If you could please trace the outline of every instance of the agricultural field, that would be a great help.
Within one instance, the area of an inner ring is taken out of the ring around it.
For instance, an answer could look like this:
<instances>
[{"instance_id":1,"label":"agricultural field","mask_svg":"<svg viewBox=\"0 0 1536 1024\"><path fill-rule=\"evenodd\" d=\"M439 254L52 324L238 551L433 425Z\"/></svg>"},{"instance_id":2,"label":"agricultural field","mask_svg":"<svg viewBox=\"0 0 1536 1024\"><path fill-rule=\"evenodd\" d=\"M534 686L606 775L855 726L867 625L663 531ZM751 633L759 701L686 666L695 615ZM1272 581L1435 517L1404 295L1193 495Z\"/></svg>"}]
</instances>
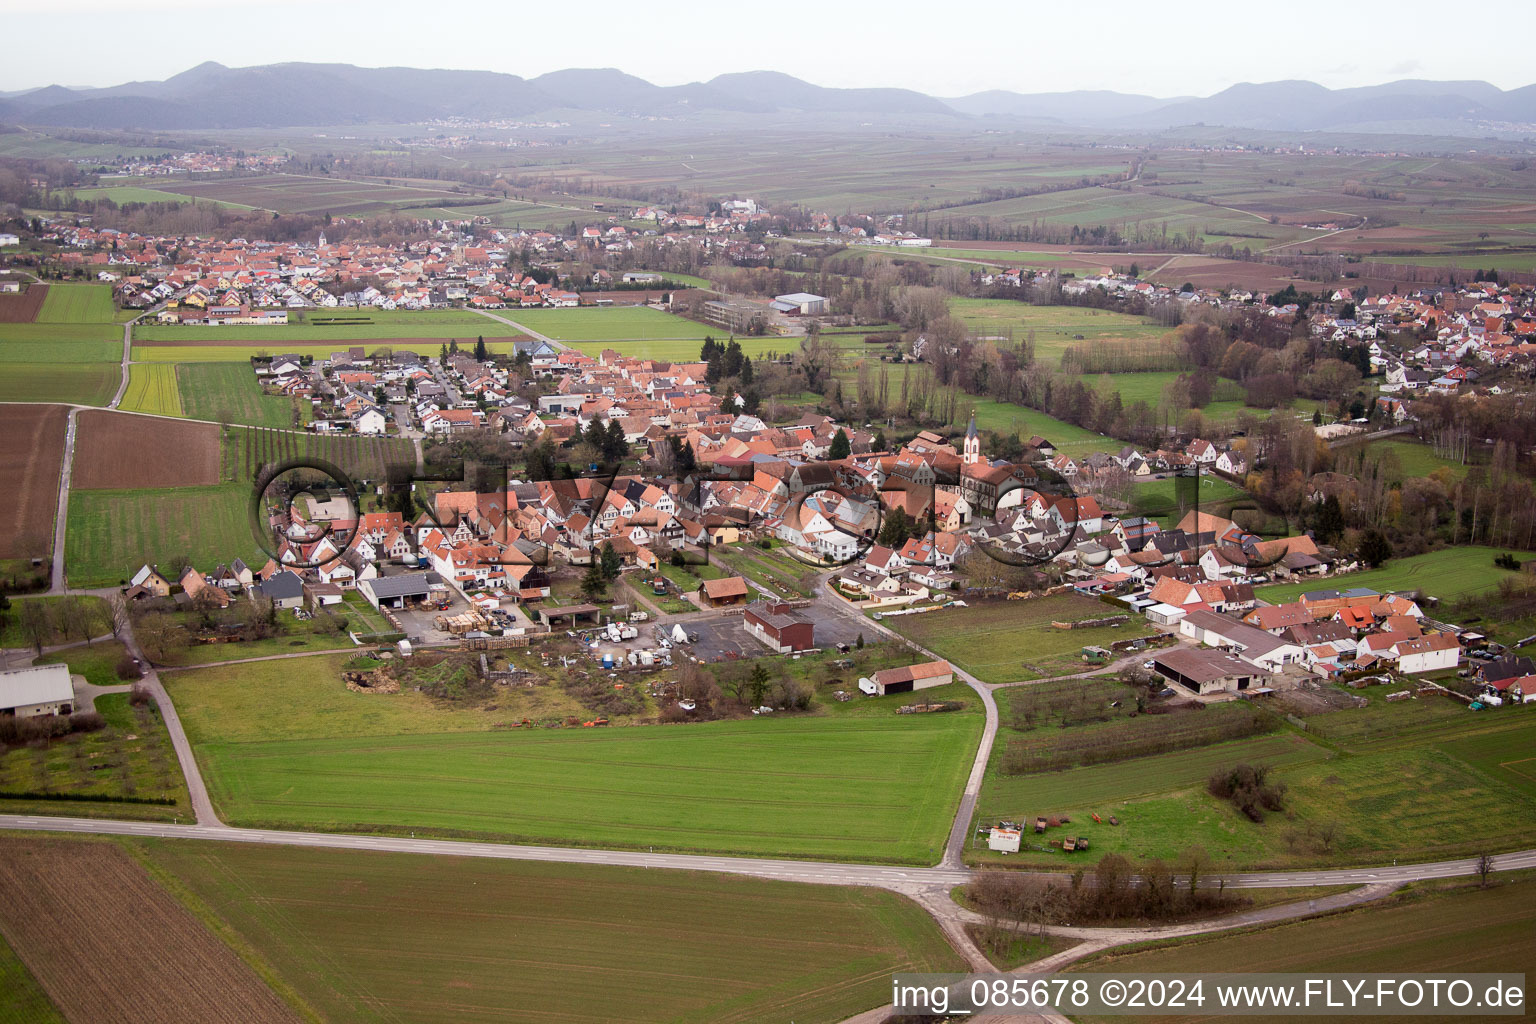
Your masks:
<instances>
[{"instance_id":1,"label":"agricultural field","mask_svg":"<svg viewBox=\"0 0 1536 1024\"><path fill-rule=\"evenodd\" d=\"M179 394L180 406L192 418L261 427L292 428L306 420L309 404L286 396L265 395L249 363L217 362L216 363L142 364L170 372ZM135 372L141 364L134 364Z\"/></svg>"},{"instance_id":2,"label":"agricultural field","mask_svg":"<svg viewBox=\"0 0 1536 1024\"><path fill-rule=\"evenodd\" d=\"M226 201L196 200L190 195L135 185L108 185L103 187L76 189L74 195L81 200L109 200L121 206L130 203L173 203L179 205L198 203L207 206L215 206L227 209L254 209L248 205Z\"/></svg>"},{"instance_id":3,"label":"agricultural field","mask_svg":"<svg viewBox=\"0 0 1536 1024\"><path fill-rule=\"evenodd\" d=\"M408 440L369 436L330 436L295 431L250 427L230 427L223 434L224 478L248 483L257 479L262 467L300 458L318 459L331 463L353 478L354 482L384 480L390 464L415 464L414 448Z\"/></svg>"},{"instance_id":4,"label":"agricultural field","mask_svg":"<svg viewBox=\"0 0 1536 1024\"><path fill-rule=\"evenodd\" d=\"M1493 729L1489 731L1446 740L1439 744L1439 749L1480 771L1502 786L1536 799L1536 739L1536 723L1522 720L1517 727Z\"/></svg>"},{"instance_id":5,"label":"agricultural field","mask_svg":"<svg viewBox=\"0 0 1536 1024\"><path fill-rule=\"evenodd\" d=\"M17 747L0 758L0 809L10 813L122 818L163 821L191 820L190 800L169 736L157 707L152 703L138 708L130 704L127 693L98 696L95 707L108 724L100 730L48 741L42 746ZM121 655L121 645L106 643L71 651L67 660L54 654L44 662L63 661L89 678L101 656L95 648Z\"/></svg>"},{"instance_id":6,"label":"agricultural field","mask_svg":"<svg viewBox=\"0 0 1536 1024\"><path fill-rule=\"evenodd\" d=\"M183 556L204 570L239 557L256 566L267 560L253 533L249 513L250 485L236 483L207 486L161 487L157 489L97 490L72 490L66 536L67 577L71 586L86 588L115 585L127 579L145 562L167 564Z\"/></svg>"},{"instance_id":7,"label":"agricultural field","mask_svg":"<svg viewBox=\"0 0 1536 1024\"><path fill-rule=\"evenodd\" d=\"M559 341L640 341L647 342L677 340L700 342L708 335L723 339L730 334L728 330L711 325L703 324L647 307L614 307L600 308L546 309L521 309L496 311L496 315L537 333ZM794 346L794 342L774 338L782 349ZM697 358L698 347L695 343L692 357Z\"/></svg>"},{"instance_id":8,"label":"agricultural field","mask_svg":"<svg viewBox=\"0 0 1536 1024\"><path fill-rule=\"evenodd\" d=\"M322 359L341 348L356 344L361 340L375 339L365 346L370 355L381 350L408 350L423 355L437 356L451 338L457 337L463 347L467 338L445 334L442 339L413 337L377 339L377 334L326 341L314 340L317 329L303 328L305 340L270 338L265 343L220 341L204 338L181 343L153 342L132 345L132 359L145 362L190 363L230 362L243 364L249 369L251 357L290 353ZM485 334L486 344L491 353L514 354L514 338ZM288 327L230 327L215 328L222 331L287 331ZM468 334L468 345L472 348L476 334ZM506 331L505 325L498 325L497 330Z\"/></svg>"},{"instance_id":9,"label":"agricultural field","mask_svg":"<svg viewBox=\"0 0 1536 1024\"><path fill-rule=\"evenodd\" d=\"M0 932L62 1015L70 1021L141 1020L172 1024L296 1023L300 1018L273 993L248 965L166 892L117 843L9 837L0 840Z\"/></svg>"},{"instance_id":10,"label":"agricultural field","mask_svg":"<svg viewBox=\"0 0 1536 1024\"><path fill-rule=\"evenodd\" d=\"M1536 949L1528 939L1536 923L1536 882L1528 878L1502 880L1496 874L1488 890L1460 880L1427 887L1321 918L1201 936L1122 952L1110 951L1071 966L1068 971L1110 972L1118 975L1207 971L1215 957L1225 962L1262 964L1265 971L1305 973L1326 972L1402 972L1408 964L1416 972L1536 972ZM1169 1024L1188 1024L1212 1019L1206 1014L1195 1016L1160 1015L1152 1019ZM1079 1018L1109 1024L1122 1017ZM1383 1020L1407 1021L1417 1017L1379 1017ZM1254 1020L1275 1020L1284 1018L1250 1017Z\"/></svg>"},{"instance_id":11,"label":"agricultural field","mask_svg":"<svg viewBox=\"0 0 1536 1024\"><path fill-rule=\"evenodd\" d=\"M1078 457L1097 451L1118 451L1122 443L1093 431L1056 419L1048 414L1025 406L964 394L957 406L956 421L952 426L963 430L969 418L969 414L974 411L979 429L1015 435L1026 439L1035 435L1043 436L1065 454Z\"/></svg>"},{"instance_id":12,"label":"agricultural field","mask_svg":"<svg viewBox=\"0 0 1536 1024\"><path fill-rule=\"evenodd\" d=\"M51 551L68 410L57 405L0 406L0 435L8 440L0 454L0 478L7 484L0 492L0 558L46 557Z\"/></svg>"},{"instance_id":13,"label":"agricultural field","mask_svg":"<svg viewBox=\"0 0 1536 1024\"><path fill-rule=\"evenodd\" d=\"M460 217L474 216L478 208L458 205L474 199L463 193L433 188L415 188L336 178L281 174L268 174L222 180L176 182L167 189L182 195L283 213L303 213L349 215L385 214L412 207L454 204Z\"/></svg>"},{"instance_id":14,"label":"agricultural field","mask_svg":"<svg viewBox=\"0 0 1536 1024\"><path fill-rule=\"evenodd\" d=\"M538 1015L576 1024L630 1022L834 1022L882 1002L893 971L958 971L964 964L918 906L890 892L759 880L722 874L267 847L150 841L141 845L143 857L222 923L309 1009L323 1020L473 1022L507 1018L510 1008L538 1005Z\"/></svg>"},{"instance_id":15,"label":"agricultural field","mask_svg":"<svg viewBox=\"0 0 1536 1024\"><path fill-rule=\"evenodd\" d=\"M1117 614L1114 609L1100 602L1075 595L1060 595L1042 599L978 603L931 613L890 617L883 620L886 626L976 675L982 682L997 683L1031 679L1084 671L1080 650L1087 645L1106 646L1112 642L1151 634L1145 622L1134 617L1122 625L1073 629L1055 629L1052 621L1076 621L1102 618Z\"/></svg>"},{"instance_id":16,"label":"agricultural field","mask_svg":"<svg viewBox=\"0 0 1536 1024\"><path fill-rule=\"evenodd\" d=\"M137 346L148 352L160 346L199 346L211 343L234 345L261 343L267 352L275 353L295 343L310 342L337 348L359 342L372 342L367 349L405 347L422 352L430 341L432 353L452 338L472 344L477 336L485 336L488 345L498 341L504 344L515 337L503 323L467 309L388 310L336 308L290 311L290 323L275 325L186 325L143 323L135 325L132 335Z\"/></svg>"},{"instance_id":17,"label":"agricultural field","mask_svg":"<svg viewBox=\"0 0 1536 1024\"><path fill-rule=\"evenodd\" d=\"M0 324L12 324L33 323L45 300L48 289L47 285L34 283L28 284L23 280L23 290L19 293L0 294Z\"/></svg>"},{"instance_id":18,"label":"agricultural field","mask_svg":"<svg viewBox=\"0 0 1536 1024\"><path fill-rule=\"evenodd\" d=\"M962 321L971 333L1021 343L1032 330L1035 335L1035 357L1047 366L1055 366L1066 347L1079 342L1154 341L1171 336L1171 331L1147 318L1078 306L1039 306L1003 299L978 299L956 298L950 302L951 313Z\"/></svg>"},{"instance_id":19,"label":"agricultural field","mask_svg":"<svg viewBox=\"0 0 1536 1024\"><path fill-rule=\"evenodd\" d=\"M0 937L0 1020L23 1022L30 1024L67 1024L35 979L4 939Z\"/></svg>"},{"instance_id":20,"label":"agricultural field","mask_svg":"<svg viewBox=\"0 0 1536 1024\"><path fill-rule=\"evenodd\" d=\"M71 478L72 490L140 488L170 488L216 484L220 478L219 428L215 425L154 418L107 410L82 411L77 418L77 440Z\"/></svg>"},{"instance_id":21,"label":"agricultural field","mask_svg":"<svg viewBox=\"0 0 1536 1024\"><path fill-rule=\"evenodd\" d=\"M931 864L938 856L980 726L974 712L943 715L790 716L676 726L637 726L602 729L505 730L480 709L417 694L359 695L344 689L331 658L309 658L289 663L259 663L174 673L166 679L224 817L246 824L281 822L321 830L401 831L546 843ZM282 716L248 714L250 701L280 701L294 713ZM857 830L846 827L850 813L861 822Z\"/></svg>"},{"instance_id":22,"label":"agricultural field","mask_svg":"<svg viewBox=\"0 0 1536 1024\"><path fill-rule=\"evenodd\" d=\"M35 318L37 323L95 324L113 323L116 313L110 286L103 284L54 284L49 287L41 309Z\"/></svg>"},{"instance_id":23,"label":"agricultural field","mask_svg":"<svg viewBox=\"0 0 1536 1024\"><path fill-rule=\"evenodd\" d=\"M123 410L174 416L184 415L182 403L177 381L177 367L171 364L143 363L134 363L129 365L129 382L119 406Z\"/></svg>"},{"instance_id":24,"label":"agricultural field","mask_svg":"<svg viewBox=\"0 0 1536 1024\"><path fill-rule=\"evenodd\" d=\"M1324 580L1259 587L1255 592L1258 598L1273 604L1295 601L1301 593L1313 590L1364 587L1382 592L1423 590L1434 597L1447 601L1493 589L1510 572L1494 566L1493 559L1505 551L1476 545L1444 549L1406 558L1394 558L1381 567ZM1532 553L1516 551L1515 555L1523 560L1535 557Z\"/></svg>"}]
</instances>

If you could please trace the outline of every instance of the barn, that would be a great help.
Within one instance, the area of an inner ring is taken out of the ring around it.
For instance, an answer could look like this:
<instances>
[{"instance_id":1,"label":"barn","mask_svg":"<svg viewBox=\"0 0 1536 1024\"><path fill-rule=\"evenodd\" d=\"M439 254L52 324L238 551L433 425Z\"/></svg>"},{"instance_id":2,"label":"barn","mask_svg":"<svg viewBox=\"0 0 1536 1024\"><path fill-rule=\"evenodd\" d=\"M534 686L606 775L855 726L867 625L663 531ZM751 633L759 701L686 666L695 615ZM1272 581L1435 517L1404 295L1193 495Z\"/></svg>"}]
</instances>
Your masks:
<instances>
[{"instance_id":1,"label":"barn","mask_svg":"<svg viewBox=\"0 0 1536 1024\"><path fill-rule=\"evenodd\" d=\"M0 715L20 718L59 714L68 715L74 711L74 693L68 666L55 664L15 669L0 672Z\"/></svg>"},{"instance_id":2,"label":"barn","mask_svg":"<svg viewBox=\"0 0 1536 1024\"><path fill-rule=\"evenodd\" d=\"M814 623L800 615L786 602L757 601L747 606L743 616L743 627L751 635L778 653L791 653L814 649Z\"/></svg>"},{"instance_id":3,"label":"barn","mask_svg":"<svg viewBox=\"0 0 1536 1024\"><path fill-rule=\"evenodd\" d=\"M727 576L717 579L704 581L699 588L703 601L714 608L744 603L748 595L747 579L739 576Z\"/></svg>"},{"instance_id":4,"label":"barn","mask_svg":"<svg viewBox=\"0 0 1536 1024\"><path fill-rule=\"evenodd\" d=\"M1206 694L1224 691L1242 691L1267 685L1268 675L1249 663L1222 652L1181 647L1156 655L1153 659L1154 669L1165 678L1200 694Z\"/></svg>"},{"instance_id":5,"label":"barn","mask_svg":"<svg viewBox=\"0 0 1536 1024\"><path fill-rule=\"evenodd\" d=\"M869 695L886 695L904 693L950 684L954 679L952 666L946 661L940 660L908 666L877 671L873 676L859 679L859 690Z\"/></svg>"}]
</instances>

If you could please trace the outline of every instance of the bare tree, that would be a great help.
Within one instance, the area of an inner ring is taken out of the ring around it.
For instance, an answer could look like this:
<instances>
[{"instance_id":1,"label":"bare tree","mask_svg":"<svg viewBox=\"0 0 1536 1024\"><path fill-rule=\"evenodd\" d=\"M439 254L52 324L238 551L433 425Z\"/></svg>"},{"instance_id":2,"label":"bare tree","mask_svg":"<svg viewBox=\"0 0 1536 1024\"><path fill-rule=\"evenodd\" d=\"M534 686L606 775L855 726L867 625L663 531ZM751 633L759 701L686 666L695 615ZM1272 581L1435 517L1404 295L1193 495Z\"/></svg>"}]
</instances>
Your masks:
<instances>
[{"instance_id":1,"label":"bare tree","mask_svg":"<svg viewBox=\"0 0 1536 1024\"><path fill-rule=\"evenodd\" d=\"M1494 857L1488 852L1484 851L1478 854L1475 861L1475 869L1479 879L1479 885L1483 888L1487 888L1489 877L1494 869Z\"/></svg>"},{"instance_id":2,"label":"bare tree","mask_svg":"<svg viewBox=\"0 0 1536 1024\"><path fill-rule=\"evenodd\" d=\"M106 599L104 611L99 613L102 625L114 639L119 639L123 631L128 626L129 616L126 600L121 594L113 594Z\"/></svg>"},{"instance_id":3,"label":"bare tree","mask_svg":"<svg viewBox=\"0 0 1536 1024\"><path fill-rule=\"evenodd\" d=\"M1316 829L1316 834L1324 853L1330 853L1339 831L1339 823L1335 820L1328 820L1317 824Z\"/></svg>"},{"instance_id":4,"label":"bare tree","mask_svg":"<svg viewBox=\"0 0 1536 1024\"><path fill-rule=\"evenodd\" d=\"M53 609L54 625L58 632L66 639L73 638L90 643L96 624L96 616L91 607L79 596L70 595L61 599Z\"/></svg>"},{"instance_id":5,"label":"bare tree","mask_svg":"<svg viewBox=\"0 0 1536 1024\"><path fill-rule=\"evenodd\" d=\"M45 645L52 639L54 627L51 614L47 604L40 600L29 600L22 602L18 618L21 630L30 645L40 655Z\"/></svg>"}]
</instances>

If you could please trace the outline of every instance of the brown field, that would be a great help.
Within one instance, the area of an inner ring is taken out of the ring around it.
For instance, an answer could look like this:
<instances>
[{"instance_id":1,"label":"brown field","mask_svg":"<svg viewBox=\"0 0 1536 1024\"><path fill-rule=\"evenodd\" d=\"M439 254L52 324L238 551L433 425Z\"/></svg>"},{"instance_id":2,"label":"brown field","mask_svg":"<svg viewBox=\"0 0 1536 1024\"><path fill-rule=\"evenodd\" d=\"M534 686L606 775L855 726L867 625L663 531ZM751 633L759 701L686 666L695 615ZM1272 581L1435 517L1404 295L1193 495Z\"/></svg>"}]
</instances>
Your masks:
<instances>
[{"instance_id":1,"label":"brown field","mask_svg":"<svg viewBox=\"0 0 1536 1024\"><path fill-rule=\"evenodd\" d=\"M21 293L0 295L0 323L29 323L33 322L44 301L49 286L33 284Z\"/></svg>"},{"instance_id":2,"label":"brown field","mask_svg":"<svg viewBox=\"0 0 1536 1024\"><path fill-rule=\"evenodd\" d=\"M156 418L104 410L91 410L80 413L71 484L76 489L145 489L218 484L220 464L219 428L216 424Z\"/></svg>"},{"instance_id":3,"label":"brown field","mask_svg":"<svg viewBox=\"0 0 1536 1024\"><path fill-rule=\"evenodd\" d=\"M144 869L115 844L48 839L8 838L0 841L0 932L66 1019L73 1022L134 1021L143 1024L249 1024L253 1022L295 1022L299 1018L265 986L253 971L147 875Z\"/></svg>"},{"instance_id":4,"label":"brown field","mask_svg":"<svg viewBox=\"0 0 1536 1024\"><path fill-rule=\"evenodd\" d=\"M0 454L0 479L7 484L0 492L0 558L44 557L51 551L52 531L55 516L68 410L60 405L0 405L0 435L8 439Z\"/></svg>"},{"instance_id":5,"label":"brown field","mask_svg":"<svg viewBox=\"0 0 1536 1024\"><path fill-rule=\"evenodd\" d=\"M1316 282L1309 282L1293 273L1290 268L1269 264L1230 260L1205 255L1180 255L1171 259L1148 277L1153 281L1176 288L1187 281L1199 288L1216 288L1236 287L1257 291L1277 291L1292 283L1300 290L1321 290L1330 286ZM1162 262L1162 257L1151 257L1148 262Z\"/></svg>"}]
</instances>

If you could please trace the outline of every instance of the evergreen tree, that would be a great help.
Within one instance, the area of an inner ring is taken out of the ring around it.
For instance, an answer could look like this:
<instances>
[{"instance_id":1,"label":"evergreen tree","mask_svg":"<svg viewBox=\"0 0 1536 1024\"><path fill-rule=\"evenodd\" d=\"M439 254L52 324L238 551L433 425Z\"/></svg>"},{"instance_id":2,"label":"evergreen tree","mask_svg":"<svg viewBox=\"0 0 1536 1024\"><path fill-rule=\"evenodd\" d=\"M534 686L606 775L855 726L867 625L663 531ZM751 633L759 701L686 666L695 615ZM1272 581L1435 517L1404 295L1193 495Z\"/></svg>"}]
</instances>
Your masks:
<instances>
[{"instance_id":1,"label":"evergreen tree","mask_svg":"<svg viewBox=\"0 0 1536 1024\"><path fill-rule=\"evenodd\" d=\"M728 388L722 397L719 408L720 413L734 414L737 410L734 391Z\"/></svg>"},{"instance_id":2,"label":"evergreen tree","mask_svg":"<svg viewBox=\"0 0 1536 1024\"><path fill-rule=\"evenodd\" d=\"M456 339L450 339L449 348L448 350L450 355L459 353L459 347Z\"/></svg>"},{"instance_id":3,"label":"evergreen tree","mask_svg":"<svg viewBox=\"0 0 1536 1024\"><path fill-rule=\"evenodd\" d=\"M751 702L754 707L761 706L767 691L770 677L767 669L762 659L756 659L753 663L748 686L751 696Z\"/></svg>"},{"instance_id":4,"label":"evergreen tree","mask_svg":"<svg viewBox=\"0 0 1536 1024\"><path fill-rule=\"evenodd\" d=\"M848 458L851 453L851 446L845 430L840 427L836 432L830 444L828 455L829 460L840 460Z\"/></svg>"},{"instance_id":5,"label":"evergreen tree","mask_svg":"<svg viewBox=\"0 0 1536 1024\"><path fill-rule=\"evenodd\" d=\"M611 540L604 542L600 550L600 566L603 577L607 580L613 580L619 577L622 566L621 560L614 548Z\"/></svg>"},{"instance_id":6,"label":"evergreen tree","mask_svg":"<svg viewBox=\"0 0 1536 1024\"><path fill-rule=\"evenodd\" d=\"M593 563L588 567L581 580L580 587L581 593L589 599L595 598L605 591L606 583L602 568L598 561L594 559Z\"/></svg>"},{"instance_id":7,"label":"evergreen tree","mask_svg":"<svg viewBox=\"0 0 1536 1024\"><path fill-rule=\"evenodd\" d=\"M697 466L695 453L690 442L684 441L678 461L678 471L684 474L694 472Z\"/></svg>"},{"instance_id":8,"label":"evergreen tree","mask_svg":"<svg viewBox=\"0 0 1536 1024\"><path fill-rule=\"evenodd\" d=\"M898 506L885 515L877 539L879 544L893 549L900 548L909 538L912 526L910 518L903 507Z\"/></svg>"},{"instance_id":9,"label":"evergreen tree","mask_svg":"<svg viewBox=\"0 0 1536 1024\"><path fill-rule=\"evenodd\" d=\"M1363 536L1360 543L1359 555L1370 567L1375 568L1386 562L1392 555L1392 547L1386 536L1376 529L1369 529Z\"/></svg>"},{"instance_id":10,"label":"evergreen tree","mask_svg":"<svg viewBox=\"0 0 1536 1024\"><path fill-rule=\"evenodd\" d=\"M745 388L752 383L754 372L752 361L749 357L744 357L742 362L740 374L740 382Z\"/></svg>"},{"instance_id":11,"label":"evergreen tree","mask_svg":"<svg viewBox=\"0 0 1536 1024\"><path fill-rule=\"evenodd\" d=\"M440 361L446 364L448 356L448 349L446 343L440 346Z\"/></svg>"},{"instance_id":12,"label":"evergreen tree","mask_svg":"<svg viewBox=\"0 0 1536 1024\"><path fill-rule=\"evenodd\" d=\"M756 390L748 390L743 397L744 403L741 410L750 415L757 415L760 409L760 397Z\"/></svg>"},{"instance_id":13,"label":"evergreen tree","mask_svg":"<svg viewBox=\"0 0 1536 1024\"><path fill-rule=\"evenodd\" d=\"M887 440L883 430L877 430L874 439L874 451L879 452L883 452L887 451Z\"/></svg>"},{"instance_id":14,"label":"evergreen tree","mask_svg":"<svg viewBox=\"0 0 1536 1024\"><path fill-rule=\"evenodd\" d=\"M739 342L732 338L723 352L721 360L721 370L726 377L737 377L741 372L744 355Z\"/></svg>"},{"instance_id":15,"label":"evergreen tree","mask_svg":"<svg viewBox=\"0 0 1536 1024\"><path fill-rule=\"evenodd\" d=\"M483 337L478 335L474 351L474 356L477 361L484 362L488 360L488 354L486 344Z\"/></svg>"},{"instance_id":16,"label":"evergreen tree","mask_svg":"<svg viewBox=\"0 0 1536 1024\"><path fill-rule=\"evenodd\" d=\"M621 461L629 452L629 445L623 427L618 418L614 418L609 422L603 447L604 458L609 461Z\"/></svg>"}]
</instances>

